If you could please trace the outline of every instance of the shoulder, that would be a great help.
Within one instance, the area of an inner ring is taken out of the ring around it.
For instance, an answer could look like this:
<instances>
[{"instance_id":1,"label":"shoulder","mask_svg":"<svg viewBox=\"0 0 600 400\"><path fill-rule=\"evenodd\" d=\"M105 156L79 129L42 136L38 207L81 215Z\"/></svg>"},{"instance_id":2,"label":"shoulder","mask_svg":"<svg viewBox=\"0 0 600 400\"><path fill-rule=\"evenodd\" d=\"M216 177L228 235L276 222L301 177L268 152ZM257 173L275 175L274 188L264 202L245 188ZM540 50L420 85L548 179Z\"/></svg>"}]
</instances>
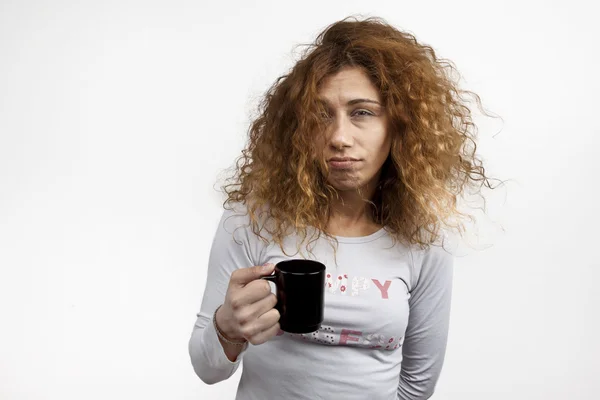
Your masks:
<instances>
[{"instance_id":1,"label":"shoulder","mask_svg":"<svg viewBox=\"0 0 600 400\"><path fill-rule=\"evenodd\" d=\"M262 228L267 220L266 216L268 215L266 207L260 208L251 212L249 207L246 204L238 202L228 202L224 207L219 225L219 228L225 230L231 234L241 231L246 235L250 235L255 229L253 228Z\"/></svg>"},{"instance_id":2,"label":"shoulder","mask_svg":"<svg viewBox=\"0 0 600 400\"><path fill-rule=\"evenodd\" d=\"M438 244L433 244L425 249L411 249L413 274L411 281L413 290L414 288L426 286L430 283L440 284L442 285L451 283L453 272L454 256L449 250Z\"/></svg>"},{"instance_id":3,"label":"shoulder","mask_svg":"<svg viewBox=\"0 0 600 400\"><path fill-rule=\"evenodd\" d=\"M422 257L421 268L443 268L445 265L452 264L454 257L452 253L447 249L441 245L430 245L427 249L422 252Z\"/></svg>"},{"instance_id":4,"label":"shoulder","mask_svg":"<svg viewBox=\"0 0 600 400\"><path fill-rule=\"evenodd\" d=\"M247 216L244 215L243 208L236 204L235 207L227 207L220 211L221 215L212 242L209 258L209 274L214 277L220 282L224 283L229 281L229 277L236 269L248 267L256 265L256 261L260 255L260 249L255 241L249 233Z\"/></svg>"},{"instance_id":5,"label":"shoulder","mask_svg":"<svg viewBox=\"0 0 600 400\"><path fill-rule=\"evenodd\" d=\"M261 212L256 212L259 218L252 219L248 208L245 204L239 203L227 203L223 209L213 242L213 247L222 249L227 252L234 252L247 255L245 256L257 265L260 260L268 242L265 238L263 232L262 237L257 234L260 230L261 222Z\"/></svg>"},{"instance_id":6,"label":"shoulder","mask_svg":"<svg viewBox=\"0 0 600 400\"><path fill-rule=\"evenodd\" d=\"M242 227L246 225L249 226L250 222L247 206L241 203L229 203L222 209L221 213L220 228L223 228L233 234L232 230Z\"/></svg>"},{"instance_id":7,"label":"shoulder","mask_svg":"<svg viewBox=\"0 0 600 400\"><path fill-rule=\"evenodd\" d=\"M231 240L238 242L241 241L245 242L253 240L251 233L252 231L252 223L246 205L239 203L229 203L221 210L221 217L218 224L217 231L217 237L222 240L227 237Z\"/></svg>"}]
</instances>

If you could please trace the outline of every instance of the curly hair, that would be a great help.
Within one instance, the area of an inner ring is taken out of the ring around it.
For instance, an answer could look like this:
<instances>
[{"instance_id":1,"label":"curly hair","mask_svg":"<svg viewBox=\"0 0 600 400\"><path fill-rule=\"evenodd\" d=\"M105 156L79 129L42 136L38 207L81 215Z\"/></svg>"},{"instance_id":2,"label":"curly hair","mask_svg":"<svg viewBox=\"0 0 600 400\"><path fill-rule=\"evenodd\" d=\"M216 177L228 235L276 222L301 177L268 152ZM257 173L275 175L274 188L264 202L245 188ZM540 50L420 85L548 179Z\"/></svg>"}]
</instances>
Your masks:
<instances>
[{"instance_id":1,"label":"curly hair","mask_svg":"<svg viewBox=\"0 0 600 400\"><path fill-rule=\"evenodd\" d=\"M458 210L457 200L468 188L481 189L483 185L493 189L481 161L476 155L476 127L462 95L473 94L481 108L481 100L477 94L459 89L450 74L456 70L453 63L438 58L430 46L419 43L413 35L396 29L381 18L373 17L360 21L354 17L348 17L327 27L306 49L288 74L279 77L264 95L258 107L258 115L249 127L249 140L233 168L235 172L229 183L222 187L227 197L223 205L238 203L246 204L254 234L267 241L261 234L264 228L281 248L290 227L304 239L316 227L312 240L323 234L337 242L325 229L331 214L330 205L337 192L326 180L327 166L323 158L325 123L322 117L324 110L318 95L321 85L325 79L346 67L356 67L363 70L380 93L388 118L392 141L390 155L383 165L378 188L373 198L366 200L374 221L384 227L394 240L427 248L443 236L443 227L463 231L464 226L459 217L469 216ZM264 211L274 224L266 224L260 216Z\"/></svg>"}]
</instances>

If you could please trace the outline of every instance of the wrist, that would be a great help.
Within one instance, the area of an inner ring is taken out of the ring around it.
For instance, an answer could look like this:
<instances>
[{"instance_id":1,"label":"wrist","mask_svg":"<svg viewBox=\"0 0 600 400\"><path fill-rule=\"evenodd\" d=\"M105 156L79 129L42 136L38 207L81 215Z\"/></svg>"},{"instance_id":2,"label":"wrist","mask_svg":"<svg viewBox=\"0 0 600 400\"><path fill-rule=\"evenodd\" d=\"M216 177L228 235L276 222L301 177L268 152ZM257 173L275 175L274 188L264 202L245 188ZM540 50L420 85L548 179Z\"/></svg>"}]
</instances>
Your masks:
<instances>
[{"instance_id":1,"label":"wrist","mask_svg":"<svg viewBox=\"0 0 600 400\"><path fill-rule=\"evenodd\" d=\"M234 333L227 323L227 319L223 317L223 313L222 306L220 306L216 309L214 320L215 324L215 328L220 335L218 336L224 336L224 340L227 342L234 342L234 344L245 343L246 339L242 336L237 335L235 332Z\"/></svg>"}]
</instances>

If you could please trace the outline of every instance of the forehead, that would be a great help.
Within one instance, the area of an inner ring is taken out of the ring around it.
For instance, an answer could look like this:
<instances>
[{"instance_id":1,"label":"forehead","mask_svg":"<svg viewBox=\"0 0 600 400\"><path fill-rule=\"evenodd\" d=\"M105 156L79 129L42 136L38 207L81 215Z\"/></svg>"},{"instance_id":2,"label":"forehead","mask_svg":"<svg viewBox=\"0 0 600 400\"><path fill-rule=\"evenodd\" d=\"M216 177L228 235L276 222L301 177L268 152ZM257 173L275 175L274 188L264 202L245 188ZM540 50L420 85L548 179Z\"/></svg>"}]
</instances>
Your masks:
<instances>
[{"instance_id":1,"label":"forehead","mask_svg":"<svg viewBox=\"0 0 600 400\"><path fill-rule=\"evenodd\" d=\"M349 101L356 98L367 98L379 101L381 100L379 92L370 80L367 74L361 68L345 68L330 76L324 80L319 90L319 96L321 100L331 104L336 104L338 103L345 104Z\"/></svg>"}]
</instances>

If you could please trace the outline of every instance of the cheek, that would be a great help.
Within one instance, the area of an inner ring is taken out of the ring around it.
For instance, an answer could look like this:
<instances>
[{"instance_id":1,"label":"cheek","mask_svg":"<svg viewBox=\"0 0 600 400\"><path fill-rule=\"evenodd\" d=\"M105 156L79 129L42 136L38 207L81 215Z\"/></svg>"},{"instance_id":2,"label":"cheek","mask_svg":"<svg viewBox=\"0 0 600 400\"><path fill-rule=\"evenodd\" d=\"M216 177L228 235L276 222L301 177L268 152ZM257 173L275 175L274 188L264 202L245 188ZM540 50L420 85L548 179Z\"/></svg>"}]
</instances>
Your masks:
<instances>
[{"instance_id":1,"label":"cheek","mask_svg":"<svg viewBox=\"0 0 600 400\"><path fill-rule=\"evenodd\" d=\"M373 163L375 163L378 165L383 164L389 155L391 148L391 137L387 137L381 138L378 142L374 143L371 147L371 151Z\"/></svg>"}]
</instances>

